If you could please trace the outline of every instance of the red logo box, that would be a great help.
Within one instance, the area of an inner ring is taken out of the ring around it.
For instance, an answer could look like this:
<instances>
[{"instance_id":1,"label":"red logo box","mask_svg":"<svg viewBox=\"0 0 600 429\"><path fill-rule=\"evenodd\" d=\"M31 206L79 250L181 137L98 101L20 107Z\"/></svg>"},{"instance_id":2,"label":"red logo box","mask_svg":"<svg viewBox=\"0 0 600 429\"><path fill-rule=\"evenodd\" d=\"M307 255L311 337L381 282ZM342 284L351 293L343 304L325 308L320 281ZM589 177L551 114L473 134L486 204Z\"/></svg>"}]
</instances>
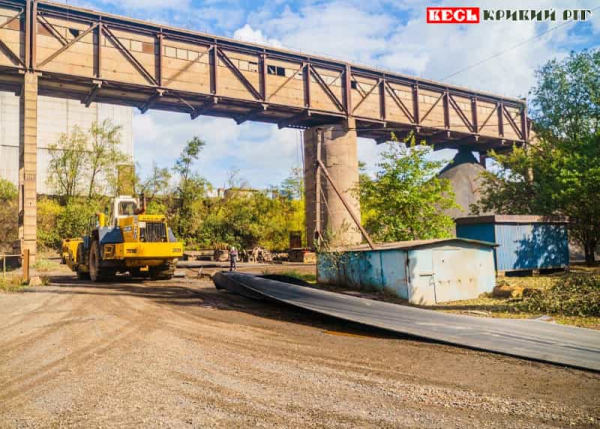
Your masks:
<instances>
[{"instance_id":1,"label":"red logo box","mask_svg":"<svg viewBox=\"0 0 600 429\"><path fill-rule=\"evenodd\" d=\"M480 22L480 8L476 7L426 7L427 19L427 23L436 24L475 24Z\"/></svg>"}]
</instances>

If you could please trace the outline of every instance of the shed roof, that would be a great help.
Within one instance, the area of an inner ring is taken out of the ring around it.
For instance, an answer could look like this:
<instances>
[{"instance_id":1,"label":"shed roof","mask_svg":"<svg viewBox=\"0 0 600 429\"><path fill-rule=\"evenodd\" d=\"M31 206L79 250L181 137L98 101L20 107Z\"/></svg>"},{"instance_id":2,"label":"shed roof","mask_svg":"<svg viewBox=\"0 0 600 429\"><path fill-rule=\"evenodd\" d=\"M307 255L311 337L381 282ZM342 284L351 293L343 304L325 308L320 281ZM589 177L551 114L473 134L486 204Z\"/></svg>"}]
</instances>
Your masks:
<instances>
[{"instance_id":1,"label":"shed roof","mask_svg":"<svg viewBox=\"0 0 600 429\"><path fill-rule=\"evenodd\" d=\"M484 241L460 238L447 238L445 239L438 239L418 240L382 243L377 243L374 251L383 250L397 250L395 249L409 250L439 244L448 244L455 243L453 244L465 243L478 245L484 247L497 247L499 244ZM368 244L363 244L351 247L344 249L344 251L372 251Z\"/></svg>"},{"instance_id":2,"label":"shed roof","mask_svg":"<svg viewBox=\"0 0 600 429\"><path fill-rule=\"evenodd\" d=\"M455 223L458 225L501 223L518 224L530 224L537 223L546 224L550 223L559 224L564 224L568 223L568 218L564 217L541 216L535 215L499 215L491 215L471 217L464 217L455 219Z\"/></svg>"}]
</instances>

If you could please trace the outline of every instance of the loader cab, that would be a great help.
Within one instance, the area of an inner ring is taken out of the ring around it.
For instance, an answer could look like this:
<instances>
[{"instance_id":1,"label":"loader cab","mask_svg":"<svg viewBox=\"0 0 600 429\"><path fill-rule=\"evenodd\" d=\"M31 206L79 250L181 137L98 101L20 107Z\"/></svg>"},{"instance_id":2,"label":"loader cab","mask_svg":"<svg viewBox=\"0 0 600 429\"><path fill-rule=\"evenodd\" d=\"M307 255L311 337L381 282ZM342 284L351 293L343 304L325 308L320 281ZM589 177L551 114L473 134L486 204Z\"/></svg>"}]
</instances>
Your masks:
<instances>
[{"instance_id":1,"label":"loader cab","mask_svg":"<svg viewBox=\"0 0 600 429\"><path fill-rule=\"evenodd\" d=\"M139 208L139 203L137 199L131 196L120 196L115 198L113 205L110 224L113 228L118 226L118 220L130 217L138 214Z\"/></svg>"}]
</instances>

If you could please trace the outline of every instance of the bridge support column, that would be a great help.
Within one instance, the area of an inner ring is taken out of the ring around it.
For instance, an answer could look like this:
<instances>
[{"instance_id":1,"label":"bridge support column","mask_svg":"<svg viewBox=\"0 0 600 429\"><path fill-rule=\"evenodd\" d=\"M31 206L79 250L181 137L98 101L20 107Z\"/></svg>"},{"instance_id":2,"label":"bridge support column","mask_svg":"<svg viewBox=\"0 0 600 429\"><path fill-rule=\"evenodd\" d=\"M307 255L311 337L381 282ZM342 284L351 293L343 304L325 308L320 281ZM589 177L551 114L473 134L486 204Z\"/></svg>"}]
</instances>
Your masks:
<instances>
[{"instance_id":1,"label":"bridge support column","mask_svg":"<svg viewBox=\"0 0 600 429\"><path fill-rule=\"evenodd\" d=\"M19 174L19 238L21 242L21 250L30 249L30 264L35 263L37 246L36 236L37 220L37 131L37 108L38 86L38 75L28 72L24 76L24 81L21 93L20 106L20 141Z\"/></svg>"},{"instance_id":2,"label":"bridge support column","mask_svg":"<svg viewBox=\"0 0 600 429\"><path fill-rule=\"evenodd\" d=\"M343 123L314 127L305 131L304 136L304 153L305 207L307 238L308 247L315 248L319 242L315 237L323 236L329 238L329 244L335 246L355 245L361 242L361 234L347 209L333 187L326 178L322 170L318 165L317 160L321 160L331 179L346 201L358 219L360 219L360 207L358 199L354 195L353 190L358 184L359 179L357 149L357 136L354 117Z\"/></svg>"}]
</instances>

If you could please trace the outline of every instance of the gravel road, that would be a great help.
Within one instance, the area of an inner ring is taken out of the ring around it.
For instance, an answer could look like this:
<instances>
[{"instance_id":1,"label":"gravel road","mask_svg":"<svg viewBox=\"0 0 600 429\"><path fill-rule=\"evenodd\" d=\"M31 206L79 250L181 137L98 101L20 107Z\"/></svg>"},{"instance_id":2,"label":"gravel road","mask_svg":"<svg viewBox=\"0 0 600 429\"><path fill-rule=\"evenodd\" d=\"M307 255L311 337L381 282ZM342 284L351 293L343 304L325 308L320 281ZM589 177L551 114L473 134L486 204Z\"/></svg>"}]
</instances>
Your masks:
<instances>
[{"instance_id":1,"label":"gravel road","mask_svg":"<svg viewBox=\"0 0 600 429\"><path fill-rule=\"evenodd\" d=\"M0 296L0 427L408 427L600 427L600 375L389 335L275 304L254 301L215 289L210 282L183 278L161 283L123 281L115 284L77 283L73 276L65 275L54 279L52 285Z\"/></svg>"}]
</instances>

